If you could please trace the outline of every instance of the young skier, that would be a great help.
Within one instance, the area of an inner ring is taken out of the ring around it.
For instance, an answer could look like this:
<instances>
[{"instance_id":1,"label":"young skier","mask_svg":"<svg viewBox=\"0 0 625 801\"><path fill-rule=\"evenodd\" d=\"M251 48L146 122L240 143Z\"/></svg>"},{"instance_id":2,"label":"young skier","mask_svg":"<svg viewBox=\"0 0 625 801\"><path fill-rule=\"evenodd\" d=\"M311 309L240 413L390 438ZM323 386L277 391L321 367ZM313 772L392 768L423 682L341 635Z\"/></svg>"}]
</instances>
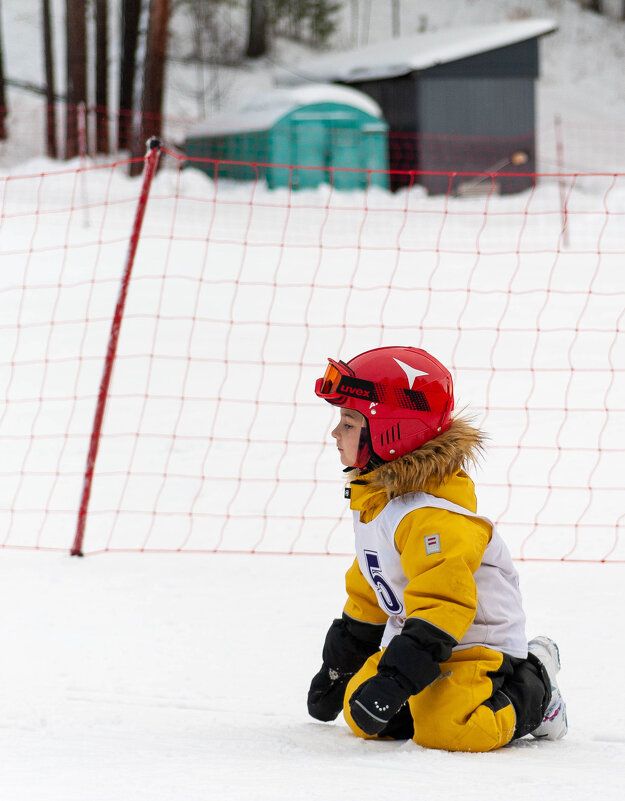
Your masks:
<instances>
[{"instance_id":1,"label":"young skier","mask_svg":"<svg viewBox=\"0 0 625 801\"><path fill-rule=\"evenodd\" d=\"M348 362L330 360L325 375L315 383L317 396L340 408L340 420L333 432L343 466L352 470L347 494L353 509L357 558L346 574L347 601L341 618L333 621L325 640L322 667L312 681L308 696L308 712L320 721L334 720L342 709L349 727L360 737L410 739L424 747L465 751L489 751L531 733L534 737L557 740L567 733L566 709L555 678L560 666L558 647L546 636L527 641L518 577L507 549L491 520L477 515L474 485L464 469L481 453L485 435L464 419L452 416L454 401L451 375L443 365L425 351L410 347L381 347L360 354Z\"/></svg>"}]
</instances>

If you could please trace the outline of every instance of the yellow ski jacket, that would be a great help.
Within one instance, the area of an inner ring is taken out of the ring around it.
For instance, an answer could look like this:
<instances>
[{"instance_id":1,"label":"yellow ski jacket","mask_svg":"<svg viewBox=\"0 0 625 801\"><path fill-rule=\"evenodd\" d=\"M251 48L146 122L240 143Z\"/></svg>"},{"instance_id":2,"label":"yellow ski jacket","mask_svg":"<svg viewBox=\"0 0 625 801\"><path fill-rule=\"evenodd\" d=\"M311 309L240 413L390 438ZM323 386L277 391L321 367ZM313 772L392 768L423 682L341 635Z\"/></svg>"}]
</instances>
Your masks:
<instances>
[{"instance_id":1,"label":"yellow ski jacket","mask_svg":"<svg viewBox=\"0 0 625 801\"><path fill-rule=\"evenodd\" d=\"M361 622L386 625L381 646L387 645L395 634L400 633L406 620L414 618L427 624L431 632L438 630L456 643L454 650L481 645L523 658L527 655L525 623L517 574L507 549L491 522L475 513L477 505L474 484L463 468L481 452L483 433L457 418L448 430L416 450L367 474L352 478L350 483L351 507L354 512L357 557L346 575L347 602L344 608L345 614Z\"/></svg>"}]
</instances>

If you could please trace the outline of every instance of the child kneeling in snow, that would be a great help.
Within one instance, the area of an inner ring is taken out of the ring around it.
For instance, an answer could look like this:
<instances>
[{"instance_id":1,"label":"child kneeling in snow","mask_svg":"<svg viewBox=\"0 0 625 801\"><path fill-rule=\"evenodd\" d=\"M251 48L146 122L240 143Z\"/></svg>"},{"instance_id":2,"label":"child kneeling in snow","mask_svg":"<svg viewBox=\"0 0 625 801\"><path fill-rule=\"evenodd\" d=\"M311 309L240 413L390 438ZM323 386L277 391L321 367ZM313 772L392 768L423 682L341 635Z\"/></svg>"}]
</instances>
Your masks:
<instances>
[{"instance_id":1,"label":"child kneeling in snow","mask_svg":"<svg viewBox=\"0 0 625 801\"><path fill-rule=\"evenodd\" d=\"M340 420L334 432L342 464L353 470L347 494L353 509L357 558L346 574L347 601L341 618L333 621L325 640L322 667L312 681L308 696L308 713L322 721L334 720L342 709L349 727L360 737L410 739L424 747L465 751L489 751L531 733L534 737L557 740L567 732L566 709L555 678L560 666L557 646L546 636L527 642L518 577L506 547L490 520L477 515L474 485L464 469L481 451L484 435L462 418L452 418L453 392L451 374L426 351L409 347L382 347L361 354L347 362L330 360L324 377L317 381L315 394L340 408Z\"/></svg>"}]
</instances>

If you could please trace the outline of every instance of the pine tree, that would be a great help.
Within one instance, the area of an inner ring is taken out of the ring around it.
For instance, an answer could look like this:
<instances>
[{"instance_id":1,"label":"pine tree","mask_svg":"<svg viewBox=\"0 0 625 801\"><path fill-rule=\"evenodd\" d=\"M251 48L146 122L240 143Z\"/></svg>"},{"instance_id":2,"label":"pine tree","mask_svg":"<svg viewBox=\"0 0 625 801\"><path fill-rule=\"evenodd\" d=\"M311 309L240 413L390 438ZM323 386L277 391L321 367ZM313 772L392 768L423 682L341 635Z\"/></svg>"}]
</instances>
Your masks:
<instances>
[{"instance_id":1,"label":"pine tree","mask_svg":"<svg viewBox=\"0 0 625 801\"><path fill-rule=\"evenodd\" d=\"M79 152L78 121L78 111L81 104L86 104L87 98L87 54L86 31L86 15L85 0L66 0L66 46L67 70L66 136L65 156L69 159L75 157Z\"/></svg>"},{"instance_id":2,"label":"pine tree","mask_svg":"<svg viewBox=\"0 0 625 801\"><path fill-rule=\"evenodd\" d=\"M4 84L4 68L3 47L1 18L1 14L0 17L0 140L4 140L7 138L6 123L7 108L6 107L6 100Z\"/></svg>"},{"instance_id":3,"label":"pine tree","mask_svg":"<svg viewBox=\"0 0 625 801\"><path fill-rule=\"evenodd\" d=\"M131 142L131 117L133 105L133 94L135 82L136 62L136 55L141 7L141 0L123 0L121 11L121 53L119 75L119 107L118 130L118 150L130 150Z\"/></svg>"},{"instance_id":4,"label":"pine tree","mask_svg":"<svg viewBox=\"0 0 625 801\"><path fill-rule=\"evenodd\" d=\"M249 22L248 43L246 53L247 57L252 58L256 58L265 54L267 50L267 32L265 6L264 0L249 0Z\"/></svg>"},{"instance_id":5,"label":"pine tree","mask_svg":"<svg viewBox=\"0 0 625 801\"><path fill-rule=\"evenodd\" d=\"M149 137L161 137L162 123L162 111L168 28L170 8L170 0L150 0L145 57L143 69L142 89L140 103L140 124L133 132L131 153L134 159L145 155L145 143ZM141 171L141 163L131 165L131 174L136 174ZM135 112L137 100L135 95Z\"/></svg>"},{"instance_id":6,"label":"pine tree","mask_svg":"<svg viewBox=\"0 0 625 801\"><path fill-rule=\"evenodd\" d=\"M96 79L95 83L96 127L96 147L98 153L109 153L108 108L108 0L96 0L95 6L96 22Z\"/></svg>"},{"instance_id":7,"label":"pine tree","mask_svg":"<svg viewBox=\"0 0 625 801\"><path fill-rule=\"evenodd\" d=\"M52 35L50 4L50 0L42 0L42 22L46 101L46 145L47 155L51 158L58 158L56 135L56 100Z\"/></svg>"}]
</instances>

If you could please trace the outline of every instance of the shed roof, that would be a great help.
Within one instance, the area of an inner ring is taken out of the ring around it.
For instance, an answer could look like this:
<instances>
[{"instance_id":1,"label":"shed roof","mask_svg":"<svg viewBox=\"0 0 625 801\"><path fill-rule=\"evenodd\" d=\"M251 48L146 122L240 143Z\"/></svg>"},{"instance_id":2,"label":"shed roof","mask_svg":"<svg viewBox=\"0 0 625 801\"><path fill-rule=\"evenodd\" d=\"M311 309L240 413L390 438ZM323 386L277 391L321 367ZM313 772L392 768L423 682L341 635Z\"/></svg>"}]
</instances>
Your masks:
<instances>
[{"instance_id":1,"label":"shed roof","mask_svg":"<svg viewBox=\"0 0 625 801\"><path fill-rule=\"evenodd\" d=\"M340 86L332 84L310 83L298 86L277 88L253 98L238 109L226 111L198 124L188 133L190 137L223 135L230 133L267 130L289 113L303 107L323 103L341 104L357 108L378 119L382 119L382 113L378 104L366 94L350 87Z\"/></svg>"},{"instance_id":2,"label":"shed roof","mask_svg":"<svg viewBox=\"0 0 625 801\"><path fill-rule=\"evenodd\" d=\"M528 19L496 24L448 28L407 37L395 38L349 51L322 56L294 65L291 70L276 72L276 83L283 85L296 84L306 80L350 82L395 77L487 52L551 33L558 29L556 23L548 19Z\"/></svg>"}]
</instances>

